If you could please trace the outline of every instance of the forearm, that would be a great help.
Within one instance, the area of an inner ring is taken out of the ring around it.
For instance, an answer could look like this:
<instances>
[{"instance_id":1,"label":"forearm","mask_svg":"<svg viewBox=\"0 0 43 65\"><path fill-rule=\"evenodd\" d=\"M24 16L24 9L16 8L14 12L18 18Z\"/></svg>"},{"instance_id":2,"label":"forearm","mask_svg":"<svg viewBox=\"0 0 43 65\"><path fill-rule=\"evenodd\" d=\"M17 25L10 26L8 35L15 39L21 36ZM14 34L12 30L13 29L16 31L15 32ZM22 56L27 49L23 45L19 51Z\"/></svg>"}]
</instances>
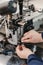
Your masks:
<instances>
[{"instance_id":1,"label":"forearm","mask_svg":"<svg viewBox=\"0 0 43 65\"><path fill-rule=\"evenodd\" d=\"M33 54L29 56L27 61L27 65L43 65L43 61L35 55Z\"/></svg>"}]
</instances>

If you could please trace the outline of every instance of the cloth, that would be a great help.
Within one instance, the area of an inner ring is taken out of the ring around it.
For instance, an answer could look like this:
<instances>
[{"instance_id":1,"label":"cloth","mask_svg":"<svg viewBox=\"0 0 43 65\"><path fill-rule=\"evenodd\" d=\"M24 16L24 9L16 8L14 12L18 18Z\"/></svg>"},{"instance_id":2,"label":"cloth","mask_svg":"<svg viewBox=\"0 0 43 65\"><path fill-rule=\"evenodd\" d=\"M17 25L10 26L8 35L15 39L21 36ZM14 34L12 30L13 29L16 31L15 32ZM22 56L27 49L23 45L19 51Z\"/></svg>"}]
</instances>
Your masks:
<instances>
[{"instance_id":1,"label":"cloth","mask_svg":"<svg viewBox=\"0 0 43 65\"><path fill-rule=\"evenodd\" d=\"M29 56L27 60L27 65L43 65L43 61L34 54L33 54Z\"/></svg>"}]
</instances>

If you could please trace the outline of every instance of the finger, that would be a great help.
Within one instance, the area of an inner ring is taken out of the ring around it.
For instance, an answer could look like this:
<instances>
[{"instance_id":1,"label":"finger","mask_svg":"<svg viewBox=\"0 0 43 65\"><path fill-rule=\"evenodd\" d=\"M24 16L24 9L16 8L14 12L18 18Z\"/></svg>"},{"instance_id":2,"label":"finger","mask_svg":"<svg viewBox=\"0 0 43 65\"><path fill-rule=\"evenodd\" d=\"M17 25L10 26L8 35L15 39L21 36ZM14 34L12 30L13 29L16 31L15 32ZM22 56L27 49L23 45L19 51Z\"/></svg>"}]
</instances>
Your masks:
<instances>
[{"instance_id":1,"label":"finger","mask_svg":"<svg viewBox=\"0 0 43 65\"><path fill-rule=\"evenodd\" d=\"M25 47L26 49L25 45L22 45L23 50Z\"/></svg>"},{"instance_id":2,"label":"finger","mask_svg":"<svg viewBox=\"0 0 43 65\"><path fill-rule=\"evenodd\" d=\"M19 51L19 46L17 46L16 48L16 52L18 55Z\"/></svg>"},{"instance_id":3,"label":"finger","mask_svg":"<svg viewBox=\"0 0 43 65\"><path fill-rule=\"evenodd\" d=\"M31 43L31 39L27 39L23 40L23 42L27 43Z\"/></svg>"},{"instance_id":4,"label":"finger","mask_svg":"<svg viewBox=\"0 0 43 65\"><path fill-rule=\"evenodd\" d=\"M22 50L26 47L23 45L19 45L19 50L24 51Z\"/></svg>"},{"instance_id":5,"label":"finger","mask_svg":"<svg viewBox=\"0 0 43 65\"><path fill-rule=\"evenodd\" d=\"M21 39L21 43L22 42L27 39L31 39L33 37L31 35L27 35L25 36Z\"/></svg>"},{"instance_id":6,"label":"finger","mask_svg":"<svg viewBox=\"0 0 43 65\"><path fill-rule=\"evenodd\" d=\"M18 49L19 48L19 44L16 48Z\"/></svg>"},{"instance_id":7,"label":"finger","mask_svg":"<svg viewBox=\"0 0 43 65\"><path fill-rule=\"evenodd\" d=\"M18 45L16 49L16 51L24 50L23 49L24 45Z\"/></svg>"},{"instance_id":8,"label":"finger","mask_svg":"<svg viewBox=\"0 0 43 65\"><path fill-rule=\"evenodd\" d=\"M19 50L19 44L16 48L16 51Z\"/></svg>"},{"instance_id":9,"label":"finger","mask_svg":"<svg viewBox=\"0 0 43 65\"><path fill-rule=\"evenodd\" d=\"M22 43L22 47L25 47L24 43L23 45Z\"/></svg>"},{"instance_id":10,"label":"finger","mask_svg":"<svg viewBox=\"0 0 43 65\"><path fill-rule=\"evenodd\" d=\"M28 32L27 32L23 35L25 36L30 33Z\"/></svg>"},{"instance_id":11,"label":"finger","mask_svg":"<svg viewBox=\"0 0 43 65\"><path fill-rule=\"evenodd\" d=\"M21 41L22 40L29 38L28 34L27 36L22 37Z\"/></svg>"}]
</instances>

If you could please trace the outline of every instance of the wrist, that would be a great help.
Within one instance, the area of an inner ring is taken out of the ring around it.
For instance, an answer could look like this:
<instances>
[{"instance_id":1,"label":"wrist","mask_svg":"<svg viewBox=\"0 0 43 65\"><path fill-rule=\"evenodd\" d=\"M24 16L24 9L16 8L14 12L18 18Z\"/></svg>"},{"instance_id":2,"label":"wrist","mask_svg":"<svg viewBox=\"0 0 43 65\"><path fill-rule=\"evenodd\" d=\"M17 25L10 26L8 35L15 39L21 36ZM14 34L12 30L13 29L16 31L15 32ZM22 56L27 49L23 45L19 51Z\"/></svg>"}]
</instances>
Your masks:
<instances>
[{"instance_id":1,"label":"wrist","mask_svg":"<svg viewBox=\"0 0 43 65\"><path fill-rule=\"evenodd\" d=\"M34 54L34 52L29 53L28 51L27 58L29 57L29 56Z\"/></svg>"}]
</instances>

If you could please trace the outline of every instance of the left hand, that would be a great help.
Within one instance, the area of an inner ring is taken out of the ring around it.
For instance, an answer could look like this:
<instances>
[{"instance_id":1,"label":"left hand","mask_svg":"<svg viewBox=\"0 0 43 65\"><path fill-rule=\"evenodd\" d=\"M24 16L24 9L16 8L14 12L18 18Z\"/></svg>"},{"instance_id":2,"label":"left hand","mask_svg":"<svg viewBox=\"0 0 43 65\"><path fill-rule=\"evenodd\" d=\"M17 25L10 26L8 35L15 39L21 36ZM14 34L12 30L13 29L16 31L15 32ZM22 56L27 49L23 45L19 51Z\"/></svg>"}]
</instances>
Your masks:
<instances>
[{"instance_id":1,"label":"left hand","mask_svg":"<svg viewBox=\"0 0 43 65\"><path fill-rule=\"evenodd\" d=\"M23 44L22 47L23 50L20 50L18 45L17 47L16 50L17 55L21 58L23 59L27 59L29 55L33 54L33 53L30 49L26 48Z\"/></svg>"},{"instance_id":2,"label":"left hand","mask_svg":"<svg viewBox=\"0 0 43 65\"><path fill-rule=\"evenodd\" d=\"M23 39L22 37L21 42L30 43L36 43L43 42L43 40L41 34L33 30L31 30L25 33Z\"/></svg>"}]
</instances>

